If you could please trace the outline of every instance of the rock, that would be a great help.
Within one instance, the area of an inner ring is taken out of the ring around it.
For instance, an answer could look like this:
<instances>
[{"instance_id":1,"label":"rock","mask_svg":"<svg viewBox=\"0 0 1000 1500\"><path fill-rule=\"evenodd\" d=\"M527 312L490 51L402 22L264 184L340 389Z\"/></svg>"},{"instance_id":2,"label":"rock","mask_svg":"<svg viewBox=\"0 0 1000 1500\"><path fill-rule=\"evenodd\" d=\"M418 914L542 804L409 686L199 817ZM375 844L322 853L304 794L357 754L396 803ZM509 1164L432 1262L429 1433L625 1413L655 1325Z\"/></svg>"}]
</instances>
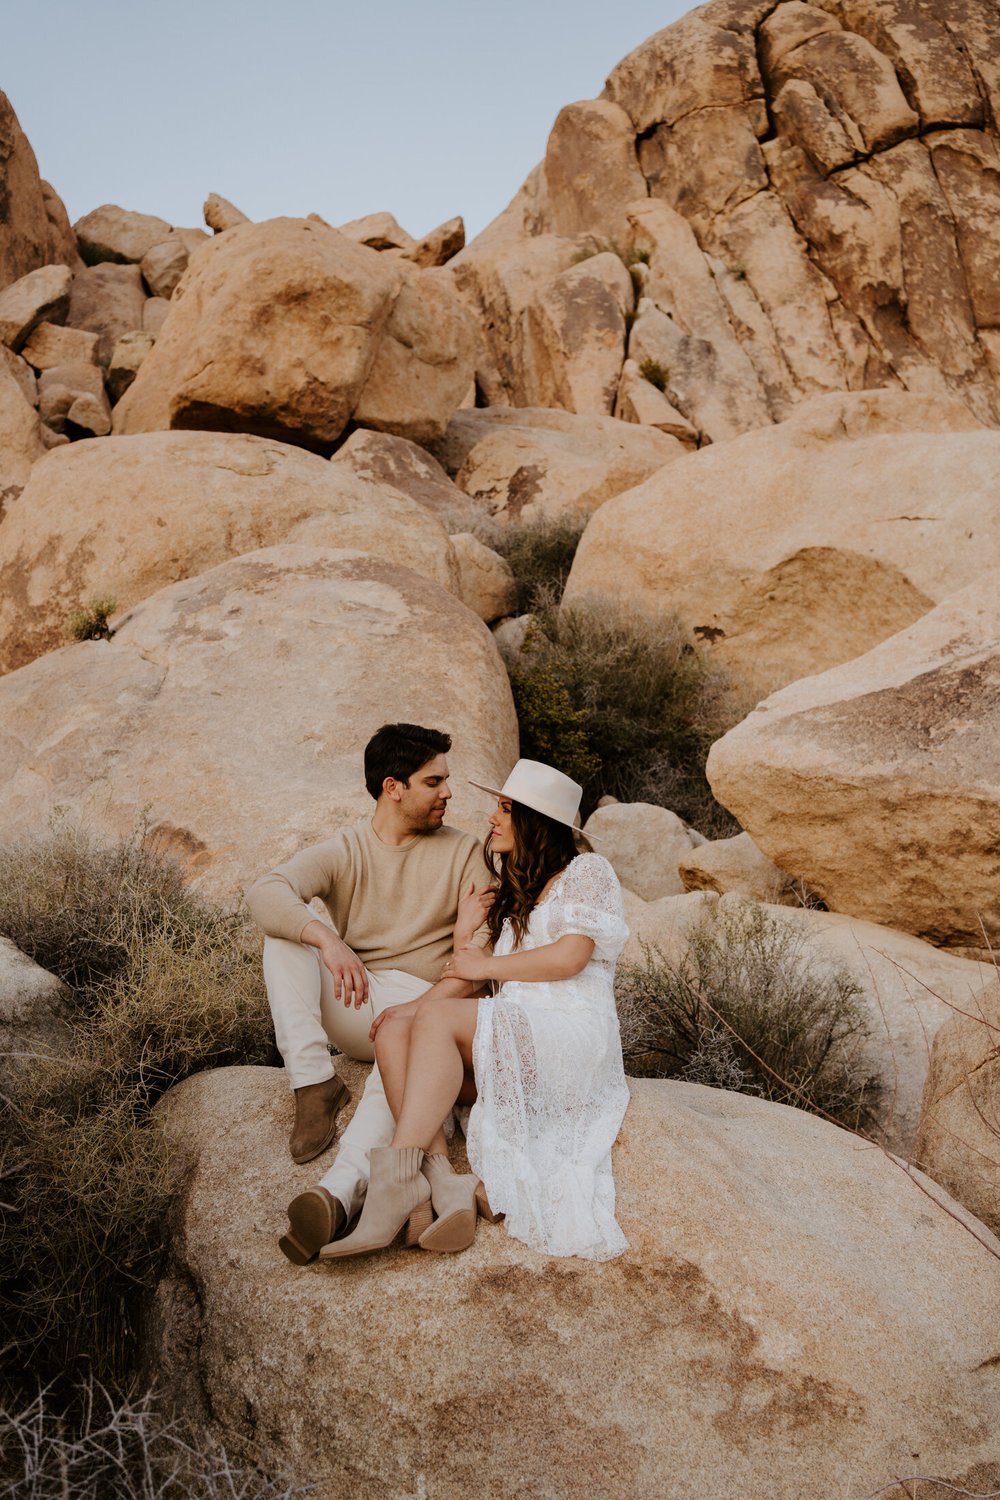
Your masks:
<instances>
[{"instance_id":1,"label":"rock","mask_svg":"<svg viewBox=\"0 0 1000 1500\"><path fill-rule=\"evenodd\" d=\"M534 617L531 613L500 620L493 628L494 638L508 668L520 656L528 630Z\"/></svg>"},{"instance_id":2,"label":"rock","mask_svg":"<svg viewBox=\"0 0 1000 1500\"><path fill-rule=\"evenodd\" d=\"M109 394L113 403L118 401L134 380L142 362L155 343L155 336L148 332L137 331L124 334L116 343L109 363L107 381Z\"/></svg>"},{"instance_id":3,"label":"rock","mask_svg":"<svg viewBox=\"0 0 1000 1500\"><path fill-rule=\"evenodd\" d=\"M355 242L380 251L398 249L410 252L415 251L418 241L400 226L392 214L387 212L377 212L338 226L339 232Z\"/></svg>"},{"instance_id":4,"label":"rock","mask_svg":"<svg viewBox=\"0 0 1000 1500\"><path fill-rule=\"evenodd\" d=\"M64 320L68 311L72 274L67 266L42 266L8 286L0 294L0 340L15 352L19 351L30 334L42 322L57 324Z\"/></svg>"},{"instance_id":5,"label":"rock","mask_svg":"<svg viewBox=\"0 0 1000 1500\"><path fill-rule=\"evenodd\" d=\"M7 368L6 362L0 362L0 522L4 522L27 481L33 463L43 454L44 450L38 414L25 398L20 380Z\"/></svg>"},{"instance_id":6,"label":"rock","mask_svg":"<svg viewBox=\"0 0 1000 1500\"><path fill-rule=\"evenodd\" d=\"M43 371L57 366L91 362L97 364L97 335L72 327L62 327L52 323L42 322L36 327L23 347L23 357L37 371Z\"/></svg>"},{"instance_id":7,"label":"rock","mask_svg":"<svg viewBox=\"0 0 1000 1500\"><path fill-rule=\"evenodd\" d=\"M52 455L34 470L29 490L0 533L0 671L18 667L61 642L67 616L95 594L114 596L120 609L131 606L167 584L196 575L230 557L291 539L319 547L346 546L372 552L385 562L402 563L456 593L461 585L454 551L439 521L403 494L363 480L302 450L243 434L163 433L113 438ZM62 410L69 415L72 397Z\"/></svg>"},{"instance_id":8,"label":"rock","mask_svg":"<svg viewBox=\"0 0 1000 1500\"><path fill-rule=\"evenodd\" d=\"M858 1068L881 1075L885 1085L879 1138L891 1151L910 1156L921 1117L921 1103L928 1072L929 1044L957 1007L965 1008L991 975L990 965L946 953L906 933L839 914L786 905L766 904L763 909L771 920L789 929L798 952L811 971L821 976L834 971L853 979L868 1020L869 1036L857 1058ZM681 958L696 928L739 913L748 903L744 896L732 892L719 898L708 890L654 900L628 917L631 934L623 956L626 961L642 963L643 943L661 949L672 962Z\"/></svg>"},{"instance_id":9,"label":"rock","mask_svg":"<svg viewBox=\"0 0 1000 1500\"><path fill-rule=\"evenodd\" d=\"M678 863L702 842L702 836L688 826L673 812L663 807L643 802L619 803L596 809L584 826L584 832L595 837L595 848L610 861L620 881L644 901L655 901L662 897L680 894L684 888L678 874Z\"/></svg>"},{"instance_id":10,"label":"rock","mask_svg":"<svg viewBox=\"0 0 1000 1500\"><path fill-rule=\"evenodd\" d=\"M77 361L62 365L54 366L44 370L38 378L37 387L41 396L56 387L63 387L78 394L87 394L99 399L104 393L103 373L98 365L85 361Z\"/></svg>"},{"instance_id":11,"label":"rock","mask_svg":"<svg viewBox=\"0 0 1000 1500\"><path fill-rule=\"evenodd\" d=\"M155 337L161 331L169 311L170 305L169 300L159 297L151 297L146 301L142 311L142 331Z\"/></svg>"},{"instance_id":12,"label":"rock","mask_svg":"<svg viewBox=\"0 0 1000 1500\"><path fill-rule=\"evenodd\" d=\"M405 494L436 514L450 531L456 529L451 522L482 515L483 507L475 504L454 484L443 467L421 446L397 435L357 428L337 450L330 461L336 465L342 465L362 479L381 486L388 486Z\"/></svg>"},{"instance_id":13,"label":"rock","mask_svg":"<svg viewBox=\"0 0 1000 1500\"><path fill-rule=\"evenodd\" d=\"M71 439L64 433L58 432L44 423L41 426L41 438L45 449L50 450L54 448L67 445Z\"/></svg>"},{"instance_id":14,"label":"rock","mask_svg":"<svg viewBox=\"0 0 1000 1500\"><path fill-rule=\"evenodd\" d=\"M627 207L649 193L636 156L634 127L623 109L607 100L599 99L569 104L561 110L549 136L543 168L547 215L552 231L561 235L593 234L624 242L629 232L625 215Z\"/></svg>"},{"instance_id":15,"label":"rock","mask_svg":"<svg viewBox=\"0 0 1000 1500\"><path fill-rule=\"evenodd\" d=\"M0 934L0 1073L9 1078L29 1069L38 1056L59 1056L69 1051L72 1037L72 994L66 985L22 952L6 937Z\"/></svg>"},{"instance_id":16,"label":"rock","mask_svg":"<svg viewBox=\"0 0 1000 1500\"><path fill-rule=\"evenodd\" d=\"M114 204L105 204L78 220L74 227L81 257L88 266L106 262L130 264L141 262L146 254L170 234L171 226L164 220L155 216L125 210Z\"/></svg>"},{"instance_id":17,"label":"rock","mask_svg":"<svg viewBox=\"0 0 1000 1500\"><path fill-rule=\"evenodd\" d=\"M995 981L973 999L957 1008L935 1035L914 1156L928 1174L995 1231L1000 1225L1000 1161L996 1144L1000 1127L1000 984Z\"/></svg>"},{"instance_id":18,"label":"rock","mask_svg":"<svg viewBox=\"0 0 1000 1500\"><path fill-rule=\"evenodd\" d=\"M230 902L261 871L371 809L362 775L362 746L381 723L397 719L439 724L453 734L454 822L483 831L480 804L469 778L495 785L517 757L517 726L504 667L487 628L452 595L406 568L357 552L290 545L254 551L161 590L116 620L114 639L74 643L0 679L0 840L43 827L52 801L87 818L99 833L123 834L142 816L162 846L179 854L208 893ZM73 459L78 448L48 456L53 464Z\"/></svg>"},{"instance_id":19,"label":"rock","mask_svg":"<svg viewBox=\"0 0 1000 1500\"><path fill-rule=\"evenodd\" d=\"M350 420L422 439L441 432L472 378L474 329L463 309L436 272L423 272L355 244L336 231L306 220L279 219L236 227L199 251L172 303L169 316L137 378L115 411L115 431L125 433L189 427L243 430L328 451Z\"/></svg>"},{"instance_id":20,"label":"rock","mask_svg":"<svg viewBox=\"0 0 1000 1500\"><path fill-rule=\"evenodd\" d=\"M528 327L535 346L536 405L560 407L571 412L611 416L625 354L626 314L631 312L634 300L631 279L618 255L603 251L569 268L544 287L527 311Z\"/></svg>"},{"instance_id":21,"label":"rock","mask_svg":"<svg viewBox=\"0 0 1000 1500\"><path fill-rule=\"evenodd\" d=\"M482 619L488 623L513 613L517 600L517 584L508 562L471 533L451 534L450 539L455 550L460 576L459 594L465 604Z\"/></svg>"},{"instance_id":22,"label":"rock","mask_svg":"<svg viewBox=\"0 0 1000 1500\"><path fill-rule=\"evenodd\" d=\"M675 438L608 418L584 417L556 410L505 408L456 412L443 438L430 445L433 452L461 489L504 521L565 514L583 516L683 455L686 450Z\"/></svg>"},{"instance_id":23,"label":"rock","mask_svg":"<svg viewBox=\"0 0 1000 1500\"><path fill-rule=\"evenodd\" d=\"M624 363L616 397L614 415L617 419L652 427L676 438L691 450L699 445L699 433L681 412L669 402L659 387L644 375L635 360L627 359Z\"/></svg>"},{"instance_id":24,"label":"rock","mask_svg":"<svg viewBox=\"0 0 1000 1500\"><path fill-rule=\"evenodd\" d=\"M680 860L678 870L680 882L685 891L708 891L720 894L732 893L766 903L796 905L796 899L790 888L790 878L757 848L749 834L743 832L734 837L704 842Z\"/></svg>"},{"instance_id":25,"label":"rock","mask_svg":"<svg viewBox=\"0 0 1000 1500\"><path fill-rule=\"evenodd\" d=\"M54 188L42 178L40 185L48 226L47 263L64 264L75 271L83 265L78 254L75 236L64 205Z\"/></svg>"},{"instance_id":26,"label":"rock","mask_svg":"<svg viewBox=\"0 0 1000 1500\"><path fill-rule=\"evenodd\" d=\"M79 271L74 277L67 321L70 326L96 333L98 337L98 360L106 367L120 336L144 328L144 308L146 300L139 266L106 263Z\"/></svg>"},{"instance_id":27,"label":"rock","mask_svg":"<svg viewBox=\"0 0 1000 1500\"><path fill-rule=\"evenodd\" d=\"M58 201L54 193L40 179L35 155L21 128L15 112L6 94L0 93L0 200L4 204L0 220L0 291L29 273L50 263L65 259L67 248L60 243L58 230L50 220L49 213Z\"/></svg>"},{"instance_id":28,"label":"rock","mask_svg":"<svg viewBox=\"0 0 1000 1500\"><path fill-rule=\"evenodd\" d=\"M631 1250L604 1266L541 1256L484 1222L468 1252L448 1259L389 1251L375 1258L301 1272L283 1262L274 1244L290 1194L315 1181L317 1168L290 1168L284 1143L292 1108L279 1070L228 1068L192 1078L168 1094L158 1110L182 1178L169 1270L158 1294L157 1330L151 1337L153 1375L182 1410L212 1420L211 1435L275 1473L289 1472L329 1496L401 1493L429 1473L439 1500L471 1495L711 1495L716 1500L868 1492L919 1466L920 1473L979 1477L966 1488L987 1491L997 1475L993 1389L982 1368L994 1353L1000 1285L994 1237L919 1174L805 1112L696 1085L632 1080L631 1103L615 1153L617 1208ZM318 1384L309 1374L323 1358L334 1282L338 1317L352 1330ZM488 1410L506 1414L487 1442L470 1444ZM631 1393L608 1419L608 1371Z\"/></svg>"},{"instance_id":29,"label":"rock","mask_svg":"<svg viewBox=\"0 0 1000 1500\"><path fill-rule=\"evenodd\" d=\"M206 199L203 208L204 220L215 235L252 221L228 200L215 193L210 193Z\"/></svg>"},{"instance_id":30,"label":"rock","mask_svg":"<svg viewBox=\"0 0 1000 1500\"><path fill-rule=\"evenodd\" d=\"M25 360L5 346L0 345L0 366L14 377L23 396L30 405L36 405L38 398L38 383L34 372Z\"/></svg>"},{"instance_id":31,"label":"rock","mask_svg":"<svg viewBox=\"0 0 1000 1500\"><path fill-rule=\"evenodd\" d=\"M169 298L187 267L190 258L188 249L180 236L173 235L167 239L152 246L143 257L140 264L140 270L152 296Z\"/></svg>"},{"instance_id":32,"label":"rock","mask_svg":"<svg viewBox=\"0 0 1000 1500\"><path fill-rule=\"evenodd\" d=\"M463 249L465 244L465 228L464 219L459 215L443 223L410 248L404 250L404 255L420 267L430 267L444 265Z\"/></svg>"},{"instance_id":33,"label":"rock","mask_svg":"<svg viewBox=\"0 0 1000 1500\"><path fill-rule=\"evenodd\" d=\"M857 659L795 683L773 695L711 748L707 771L713 790L775 864L803 879L831 909L903 929L944 947L974 949L1000 939L1000 912L997 905L997 849L1000 844L1000 800L998 654L1000 647L1000 568L996 567L908 627ZM987 538L978 532L980 562L987 561Z\"/></svg>"},{"instance_id":34,"label":"rock","mask_svg":"<svg viewBox=\"0 0 1000 1500\"><path fill-rule=\"evenodd\" d=\"M198 250L211 242L212 237L206 230L195 227L174 227L171 232L169 240L179 240L187 249L190 256L194 255Z\"/></svg>"},{"instance_id":35,"label":"rock","mask_svg":"<svg viewBox=\"0 0 1000 1500\"><path fill-rule=\"evenodd\" d=\"M880 391L818 398L782 423L688 455L603 508L592 519L577 551L564 598L567 604L589 598L631 605L649 613L675 612L694 642L759 693L857 656L915 620L945 596L1000 562L1000 433L979 429L958 400Z\"/></svg>"},{"instance_id":36,"label":"rock","mask_svg":"<svg viewBox=\"0 0 1000 1500\"><path fill-rule=\"evenodd\" d=\"M72 429L77 428L86 436L105 436L111 431L111 414L110 407L105 397L97 398L88 394L78 396L69 407L66 416L67 425Z\"/></svg>"},{"instance_id":37,"label":"rock","mask_svg":"<svg viewBox=\"0 0 1000 1500\"><path fill-rule=\"evenodd\" d=\"M105 395L102 374L98 366L81 363L71 363L46 370L39 381L39 415L44 426L55 434L66 434L68 426L71 436L105 436L110 430L110 409Z\"/></svg>"}]
</instances>

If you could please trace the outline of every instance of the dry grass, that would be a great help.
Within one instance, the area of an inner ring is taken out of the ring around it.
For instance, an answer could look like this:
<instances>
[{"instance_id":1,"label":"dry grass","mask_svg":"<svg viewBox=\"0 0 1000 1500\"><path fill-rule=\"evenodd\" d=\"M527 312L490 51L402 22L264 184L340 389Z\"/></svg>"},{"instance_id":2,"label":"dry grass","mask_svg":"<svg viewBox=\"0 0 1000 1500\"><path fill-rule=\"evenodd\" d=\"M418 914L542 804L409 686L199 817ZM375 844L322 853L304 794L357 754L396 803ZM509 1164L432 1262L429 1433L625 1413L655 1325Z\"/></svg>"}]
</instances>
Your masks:
<instances>
[{"instance_id":1,"label":"dry grass","mask_svg":"<svg viewBox=\"0 0 1000 1500\"><path fill-rule=\"evenodd\" d=\"M878 1124L883 1082L863 1060L870 1029L857 982L845 971L809 961L803 935L770 917L761 906L749 903L701 924L691 935L683 956L673 962L657 949L644 946L641 964L619 964L616 991L626 1069L632 1075L680 1079L754 1095L816 1112L848 1128L870 1133Z\"/></svg>"}]
</instances>

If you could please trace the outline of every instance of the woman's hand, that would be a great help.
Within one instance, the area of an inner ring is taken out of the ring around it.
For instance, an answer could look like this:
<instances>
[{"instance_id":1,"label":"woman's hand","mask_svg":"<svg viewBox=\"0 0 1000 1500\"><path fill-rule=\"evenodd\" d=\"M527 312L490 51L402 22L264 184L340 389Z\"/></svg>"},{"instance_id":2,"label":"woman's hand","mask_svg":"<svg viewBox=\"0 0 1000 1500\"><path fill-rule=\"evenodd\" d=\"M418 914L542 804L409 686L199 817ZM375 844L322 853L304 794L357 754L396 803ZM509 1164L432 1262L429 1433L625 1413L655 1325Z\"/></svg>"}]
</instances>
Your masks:
<instances>
[{"instance_id":1,"label":"woman's hand","mask_svg":"<svg viewBox=\"0 0 1000 1500\"><path fill-rule=\"evenodd\" d=\"M494 902L496 894L495 889L488 887L477 891L472 881L459 901L453 938L453 945L456 950L467 946L485 921Z\"/></svg>"},{"instance_id":2,"label":"woman's hand","mask_svg":"<svg viewBox=\"0 0 1000 1500\"><path fill-rule=\"evenodd\" d=\"M416 1013L419 1002L424 997L419 995L416 999L393 1006L388 1006L375 1017L369 1033L369 1040L374 1043L377 1033L384 1022L394 1018L399 1019L411 1019Z\"/></svg>"},{"instance_id":3,"label":"woman's hand","mask_svg":"<svg viewBox=\"0 0 1000 1500\"><path fill-rule=\"evenodd\" d=\"M445 966L443 973L444 978L457 978L474 982L484 981L490 977L489 971L492 961L492 954L476 945L468 943L455 951L452 957Z\"/></svg>"}]
</instances>

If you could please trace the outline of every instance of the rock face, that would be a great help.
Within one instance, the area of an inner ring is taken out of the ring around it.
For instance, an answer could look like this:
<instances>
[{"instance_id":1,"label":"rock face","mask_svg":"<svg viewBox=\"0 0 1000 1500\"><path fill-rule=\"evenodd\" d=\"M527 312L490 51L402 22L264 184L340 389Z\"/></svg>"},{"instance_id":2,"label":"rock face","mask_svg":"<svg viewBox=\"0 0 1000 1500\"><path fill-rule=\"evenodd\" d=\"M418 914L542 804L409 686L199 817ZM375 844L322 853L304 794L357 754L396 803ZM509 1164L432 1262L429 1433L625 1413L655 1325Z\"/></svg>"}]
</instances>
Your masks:
<instances>
[{"instance_id":1,"label":"rock face","mask_svg":"<svg viewBox=\"0 0 1000 1500\"><path fill-rule=\"evenodd\" d=\"M772 696L711 748L707 771L714 793L739 819L761 849L783 869L805 880L832 909L904 929L945 947L977 947L1000 938L997 890L1000 864L1000 571L994 570L861 658L790 686Z\"/></svg>"},{"instance_id":2,"label":"rock face","mask_svg":"<svg viewBox=\"0 0 1000 1500\"><path fill-rule=\"evenodd\" d=\"M685 450L674 438L607 418L584 418L558 410L494 407L489 409L456 411L443 438L430 447L460 489L503 522L566 515L585 517L611 497L633 486L684 454Z\"/></svg>"},{"instance_id":3,"label":"rock face","mask_svg":"<svg viewBox=\"0 0 1000 1500\"><path fill-rule=\"evenodd\" d=\"M597 809L587 821L584 832L595 837L595 847L612 865L621 883L645 901L655 901L663 897L680 894L684 888L678 873L678 864L704 842L703 837L667 808L645 803L615 803Z\"/></svg>"},{"instance_id":4,"label":"rock face","mask_svg":"<svg viewBox=\"0 0 1000 1500\"><path fill-rule=\"evenodd\" d=\"M995 982L950 1017L935 1036L914 1157L930 1175L995 1231L1000 1227L1000 983Z\"/></svg>"},{"instance_id":5,"label":"rock face","mask_svg":"<svg viewBox=\"0 0 1000 1500\"><path fill-rule=\"evenodd\" d=\"M449 525L458 517L481 515L483 507L470 504L469 498L454 484L443 467L422 447L406 439L391 434L358 429L338 448L331 461L336 466L344 466L362 479L400 491L437 514Z\"/></svg>"},{"instance_id":6,"label":"rock face","mask_svg":"<svg viewBox=\"0 0 1000 1500\"><path fill-rule=\"evenodd\" d=\"M0 933L0 1075L20 1072L30 1065L35 1056L59 1054L68 1050L72 1035L72 997L68 987L22 952L7 938Z\"/></svg>"},{"instance_id":7,"label":"rock face","mask_svg":"<svg viewBox=\"0 0 1000 1500\"><path fill-rule=\"evenodd\" d=\"M170 311L151 354L115 412L115 432L132 433L173 428L207 428L247 432L328 451L350 420L422 441L440 434L472 383L476 329L439 271L424 271L378 254L313 220L277 219L260 224L236 225L200 250L173 295Z\"/></svg>"},{"instance_id":8,"label":"rock face","mask_svg":"<svg viewBox=\"0 0 1000 1500\"><path fill-rule=\"evenodd\" d=\"M328 1268L294 1269L275 1248L287 1198L316 1179L317 1164L298 1170L287 1163L288 1090L278 1070L233 1068L192 1078L167 1096L159 1112L186 1177L175 1220L171 1267L158 1298L164 1333L151 1360L155 1379L191 1409L209 1390L214 1430L266 1467L314 1483L318 1500L412 1493L415 1484L436 1497L629 1495L800 1500L803 1495L867 1494L914 1468L952 1479L975 1473L980 1492L997 1480L995 1329L1000 1310L1000 1272L990 1232L945 1198L958 1223L933 1201L941 1190L849 1135L801 1111L694 1085L637 1080L615 1154L618 1213L631 1249L605 1265L543 1257L482 1222L472 1249L451 1258L398 1250ZM336 1361L329 1358L332 1306L339 1330Z\"/></svg>"},{"instance_id":9,"label":"rock face","mask_svg":"<svg viewBox=\"0 0 1000 1500\"><path fill-rule=\"evenodd\" d=\"M144 310L147 300L138 266L104 263L81 270L74 276L67 322L70 326L98 334L98 359L106 366L118 341L123 335L140 330L144 325Z\"/></svg>"},{"instance_id":10,"label":"rock face","mask_svg":"<svg viewBox=\"0 0 1000 1500\"><path fill-rule=\"evenodd\" d=\"M556 120L545 156L504 214L457 259L456 270L473 288L484 319L503 339L512 306L511 287L538 263L538 247L556 235L589 235L649 258L648 311L633 327L625 352L634 359L656 323L669 400L697 430L717 438L781 419L814 394L891 385L939 396L956 393L983 423L1000 421L1000 338L995 267L1000 256L1000 154L995 126L1000 112L1000 31L993 0L956 0L946 11L907 0L825 0L821 7L796 0L712 0L644 42L611 72L601 99L570 105Z\"/></svg>"},{"instance_id":11,"label":"rock face","mask_svg":"<svg viewBox=\"0 0 1000 1500\"><path fill-rule=\"evenodd\" d=\"M517 587L511 568L504 558L485 545L472 533L455 533L450 538L455 551L460 579L458 592L466 605L483 620L490 622L512 613L516 605Z\"/></svg>"},{"instance_id":12,"label":"rock face","mask_svg":"<svg viewBox=\"0 0 1000 1500\"><path fill-rule=\"evenodd\" d=\"M64 320L69 308L72 274L67 266L45 266L27 274L0 293L0 340L15 352L19 351L38 324L44 322L60 323Z\"/></svg>"},{"instance_id":13,"label":"rock face","mask_svg":"<svg viewBox=\"0 0 1000 1500\"><path fill-rule=\"evenodd\" d=\"M789 930L810 970L822 975L834 970L847 973L855 982L869 1021L869 1035L858 1062L881 1076L885 1084L880 1136L887 1148L909 1158L920 1123L930 1044L958 1007L966 1009L992 974L990 966L941 951L907 933L833 913L784 905L764 904L766 915ZM623 955L627 961L642 963L642 943L661 949L670 960L680 958L694 928L703 923L710 926L730 912L738 917L747 903L742 895L731 893L720 897L705 891L656 900L626 913L631 935Z\"/></svg>"},{"instance_id":14,"label":"rock face","mask_svg":"<svg viewBox=\"0 0 1000 1500\"><path fill-rule=\"evenodd\" d=\"M65 209L51 187L40 179L36 159L8 97L0 92L0 192L3 208L0 218L0 290L37 268L59 262L73 265L76 260L76 248L66 222Z\"/></svg>"},{"instance_id":15,"label":"rock face","mask_svg":"<svg viewBox=\"0 0 1000 1500\"><path fill-rule=\"evenodd\" d=\"M391 720L431 721L453 734L454 817L481 831L479 794L465 789L469 777L495 785L517 757L517 728L506 675L487 627L452 596L418 574L361 553L288 544L252 552L152 595L118 623L114 639L69 645L0 680L0 839L43 826L54 801L115 835L130 830L142 813L165 846L186 860L208 890L230 901L259 872L371 809L362 778L362 747L378 726Z\"/></svg>"},{"instance_id":16,"label":"rock face","mask_svg":"<svg viewBox=\"0 0 1000 1500\"><path fill-rule=\"evenodd\" d=\"M693 453L601 508L582 539L566 589L567 604L593 598L657 613L675 612L696 643L760 693L857 656L923 615L930 607L1000 562L1000 432L978 429L959 403L886 391L819 398L784 423Z\"/></svg>"},{"instance_id":17,"label":"rock face","mask_svg":"<svg viewBox=\"0 0 1000 1500\"><path fill-rule=\"evenodd\" d=\"M40 421L37 413L29 403L16 375L4 363L0 365L0 522L20 494L27 481L32 465L44 452Z\"/></svg>"},{"instance_id":18,"label":"rock face","mask_svg":"<svg viewBox=\"0 0 1000 1500\"><path fill-rule=\"evenodd\" d=\"M112 595L121 611L180 578L190 578L234 556L291 539L315 545L357 548L409 567L457 594L461 589L457 560L441 523L407 496L364 480L303 450L243 434L155 433L71 446L51 453L32 472L30 483L0 529L0 672L16 668L63 641L66 618L95 595Z\"/></svg>"},{"instance_id":19,"label":"rock face","mask_svg":"<svg viewBox=\"0 0 1000 1500\"><path fill-rule=\"evenodd\" d=\"M720 894L733 893L766 903L794 904L796 898L788 892L789 877L761 852L746 832L731 838L704 842L700 846L681 858L678 873L683 889L687 891L707 890Z\"/></svg>"},{"instance_id":20,"label":"rock face","mask_svg":"<svg viewBox=\"0 0 1000 1500\"><path fill-rule=\"evenodd\" d=\"M93 265L103 262L128 263L140 263L153 247L166 240L173 226L158 217L129 211L112 204L105 204L80 219L74 227L81 255L86 264Z\"/></svg>"}]
</instances>

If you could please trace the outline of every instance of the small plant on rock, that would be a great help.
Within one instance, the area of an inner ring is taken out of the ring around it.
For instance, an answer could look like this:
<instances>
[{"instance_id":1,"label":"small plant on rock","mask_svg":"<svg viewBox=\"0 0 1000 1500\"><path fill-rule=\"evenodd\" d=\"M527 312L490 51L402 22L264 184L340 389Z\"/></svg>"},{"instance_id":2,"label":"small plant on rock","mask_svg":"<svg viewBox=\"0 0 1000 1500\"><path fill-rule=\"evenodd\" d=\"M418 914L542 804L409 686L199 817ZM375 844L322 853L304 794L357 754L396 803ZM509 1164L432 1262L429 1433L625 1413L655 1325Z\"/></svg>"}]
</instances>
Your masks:
<instances>
[{"instance_id":1,"label":"small plant on rock","mask_svg":"<svg viewBox=\"0 0 1000 1500\"><path fill-rule=\"evenodd\" d=\"M639 372L643 379L662 392L666 391L669 377L669 373L665 367L657 361L651 358L644 358L639 365Z\"/></svg>"},{"instance_id":2,"label":"small plant on rock","mask_svg":"<svg viewBox=\"0 0 1000 1500\"><path fill-rule=\"evenodd\" d=\"M71 638L78 641L102 639L111 639L113 632L110 627L109 620L117 608L117 600L111 596L94 596L86 606L72 613L67 622L66 631Z\"/></svg>"}]
</instances>

